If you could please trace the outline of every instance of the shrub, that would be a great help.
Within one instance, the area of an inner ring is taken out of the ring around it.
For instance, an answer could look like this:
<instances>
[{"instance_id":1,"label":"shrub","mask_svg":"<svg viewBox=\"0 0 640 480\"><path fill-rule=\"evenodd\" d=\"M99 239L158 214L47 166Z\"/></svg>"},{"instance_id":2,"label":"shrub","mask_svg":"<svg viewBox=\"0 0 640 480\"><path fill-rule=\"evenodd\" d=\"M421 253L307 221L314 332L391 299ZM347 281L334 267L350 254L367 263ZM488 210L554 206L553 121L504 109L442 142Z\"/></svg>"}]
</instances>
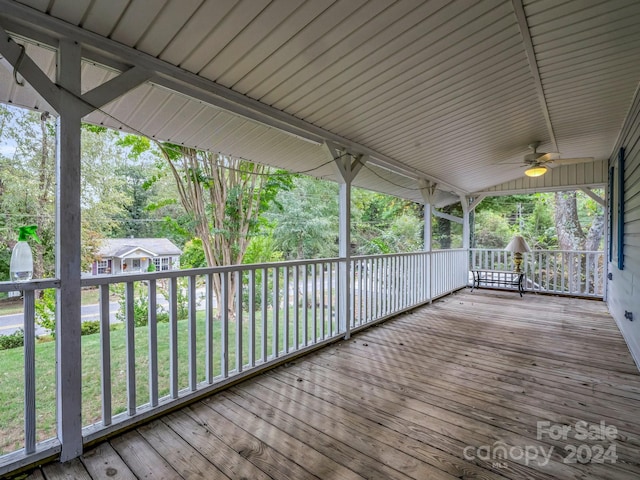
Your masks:
<instances>
[{"instance_id":1,"label":"shrub","mask_svg":"<svg viewBox=\"0 0 640 480\"><path fill-rule=\"evenodd\" d=\"M24 346L24 333L22 329L18 329L17 331L11 334L4 335L0 335L0 350L4 350L16 348Z\"/></svg>"},{"instance_id":2,"label":"shrub","mask_svg":"<svg viewBox=\"0 0 640 480\"><path fill-rule=\"evenodd\" d=\"M133 312L135 328L148 325L149 307L149 300L147 287L145 282L135 282L134 287ZM126 318L126 299L124 293L124 284L118 284L114 286L114 290L119 296L119 309L115 316L120 322L125 322ZM178 317L181 318L182 311L188 308L188 297L179 290L178 293ZM161 323L169 321L169 316L165 309L161 306L157 304L156 315L157 321ZM160 282L157 287L160 294L165 293Z\"/></svg>"},{"instance_id":3,"label":"shrub","mask_svg":"<svg viewBox=\"0 0 640 480\"><path fill-rule=\"evenodd\" d=\"M41 297L35 301L35 317L37 325L38 325L46 329L55 338L56 317L55 313L56 309L56 293L54 289L48 289L42 291Z\"/></svg>"},{"instance_id":4,"label":"shrub","mask_svg":"<svg viewBox=\"0 0 640 480\"><path fill-rule=\"evenodd\" d=\"M100 322L98 321L86 321L81 324L81 335L89 335L93 334L101 332L100 331Z\"/></svg>"}]
</instances>

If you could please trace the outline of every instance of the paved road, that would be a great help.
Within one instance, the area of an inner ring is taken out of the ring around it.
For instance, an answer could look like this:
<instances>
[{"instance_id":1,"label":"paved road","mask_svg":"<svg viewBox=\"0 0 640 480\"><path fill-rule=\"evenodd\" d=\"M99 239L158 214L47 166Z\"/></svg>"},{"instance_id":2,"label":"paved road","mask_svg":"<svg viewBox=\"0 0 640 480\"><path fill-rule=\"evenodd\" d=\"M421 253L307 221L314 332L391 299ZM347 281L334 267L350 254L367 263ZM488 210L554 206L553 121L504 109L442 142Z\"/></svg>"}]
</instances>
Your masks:
<instances>
[{"instance_id":1,"label":"paved road","mask_svg":"<svg viewBox=\"0 0 640 480\"><path fill-rule=\"evenodd\" d=\"M20 328L23 328L23 313L4 315L0 316L0 335L5 335L13 333ZM91 305L83 305L81 311L82 321L94 321L99 320L99 304L93 304ZM116 314L119 310L119 302L110 302L110 323L120 322L116 317ZM196 290L197 305L196 309L204 309L204 302L201 295L204 291ZM168 304L167 300L163 298L159 295L157 301L157 306L162 306L166 308ZM46 329L36 326L36 335L42 335L47 333ZM215 301L214 306L215 309Z\"/></svg>"},{"instance_id":2,"label":"paved road","mask_svg":"<svg viewBox=\"0 0 640 480\"><path fill-rule=\"evenodd\" d=\"M18 313L16 314L4 315L0 316L0 334L10 334L23 327L23 313ZM83 321L99 320L99 307L98 303L93 305L83 305L81 312ZM113 323L118 321L116 318L116 313L119 309L119 304L116 302L110 302L110 322ZM47 333L45 329L36 326L36 335L41 335Z\"/></svg>"}]
</instances>

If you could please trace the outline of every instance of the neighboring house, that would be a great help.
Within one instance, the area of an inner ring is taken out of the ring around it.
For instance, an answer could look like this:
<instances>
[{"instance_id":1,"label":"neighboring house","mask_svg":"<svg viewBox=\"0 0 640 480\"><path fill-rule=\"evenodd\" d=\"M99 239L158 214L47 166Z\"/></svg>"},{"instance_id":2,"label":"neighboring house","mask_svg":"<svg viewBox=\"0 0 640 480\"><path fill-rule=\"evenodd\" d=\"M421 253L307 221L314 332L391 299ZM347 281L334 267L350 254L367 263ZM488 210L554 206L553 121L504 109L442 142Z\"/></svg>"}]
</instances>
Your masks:
<instances>
[{"instance_id":1,"label":"neighboring house","mask_svg":"<svg viewBox=\"0 0 640 480\"><path fill-rule=\"evenodd\" d=\"M119 238L117 239L105 239L96 256L96 260L92 264L92 275L128 273L149 271L150 265L154 263L156 271L165 271L179 268L179 258L182 252L176 245L166 238Z\"/></svg>"}]
</instances>

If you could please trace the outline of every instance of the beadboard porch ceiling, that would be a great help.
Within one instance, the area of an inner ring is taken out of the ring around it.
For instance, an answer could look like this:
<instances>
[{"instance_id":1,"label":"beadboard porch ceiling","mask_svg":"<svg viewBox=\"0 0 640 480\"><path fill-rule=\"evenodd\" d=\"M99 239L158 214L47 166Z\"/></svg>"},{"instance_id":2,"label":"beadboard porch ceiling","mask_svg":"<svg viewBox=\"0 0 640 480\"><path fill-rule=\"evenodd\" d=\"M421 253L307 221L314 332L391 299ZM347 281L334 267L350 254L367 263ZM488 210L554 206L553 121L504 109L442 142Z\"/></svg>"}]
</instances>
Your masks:
<instances>
[{"instance_id":1,"label":"beadboard porch ceiling","mask_svg":"<svg viewBox=\"0 0 640 480\"><path fill-rule=\"evenodd\" d=\"M326 138L355 152L370 154L370 161L355 179L355 185L422 202L418 178L437 182L442 203L521 178L524 168L514 163L522 159L532 141L541 141L539 151L560 153L561 158L592 157L598 162L610 157L640 78L640 1L634 0L457 0L18 0L0 0L0 24L20 43L25 43L27 54L53 79L55 75L55 48L60 38L73 38L84 45L83 89L88 90L137 65L154 71L152 79L86 117L86 121L139 132L153 138L234 155L294 171L303 171L335 181L338 174L321 142ZM17 87L11 67L0 68L0 101L48 111L50 107L29 86Z\"/></svg>"}]
</instances>

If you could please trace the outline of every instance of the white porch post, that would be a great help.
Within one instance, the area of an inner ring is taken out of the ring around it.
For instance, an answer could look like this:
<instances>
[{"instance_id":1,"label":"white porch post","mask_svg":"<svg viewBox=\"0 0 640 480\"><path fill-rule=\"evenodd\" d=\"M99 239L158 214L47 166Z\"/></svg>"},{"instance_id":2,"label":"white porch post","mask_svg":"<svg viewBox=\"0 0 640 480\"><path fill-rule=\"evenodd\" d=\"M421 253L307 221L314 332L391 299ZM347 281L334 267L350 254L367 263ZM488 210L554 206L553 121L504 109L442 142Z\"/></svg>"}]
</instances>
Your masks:
<instances>
[{"instance_id":1,"label":"white porch post","mask_svg":"<svg viewBox=\"0 0 640 480\"><path fill-rule=\"evenodd\" d=\"M432 225L433 203L436 188L436 184L426 180L420 180L419 183L420 189L424 202L424 211L423 215L424 219L424 234L423 251L430 252L428 263L429 304L433 299L433 282L434 278L433 271L432 239Z\"/></svg>"},{"instance_id":2,"label":"white porch post","mask_svg":"<svg viewBox=\"0 0 640 480\"><path fill-rule=\"evenodd\" d=\"M351 183L369 157L361 154L354 155L345 151L341 153L337 146L328 141L324 145L334 160L342 179L339 189L339 257L340 257L338 277L339 291L338 319L339 331L345 333L345 339L350 338L351 313L351 301L350 248L351 242L350 238L351 228Z\"/></svg>"},{"instance_id":3,"label":"white porch post","mask_svg":"<svg viewBox=\"0 0 640 480\"><path fill-rule=\"evenodd\" d=\"M463 231L462 235L463 239L463 248L466 252L465 256L465 260L464 267L465 265L464 275L468 283L468 277L470 269L470 242L471 238L470 223L470 198L464 195L460 195L460 200L463 212Z\"/></svg>"},{"instance_id":4,"label":"white porch post","mask_svg":"<svg viewBox=\"0 0 640 480\"><path fill-rule=\"evenodd\" d=\"M81 388L81 270L80 253L81 249L80 170L80 133L82 110L74 95L80 95L81 67L81 49L77 43L61 39L58 56L57 82L64 89L60 93L56 175L57 179L56 214L56 274L60 281L60 287L57 293L56 324L57 392L57 433L62 445L61 461L66 461L82 454Z\"/></svg>"},{"instance_id":5,"label":"white porch post","mask_svg":"<svg viewBox=\"0 0 640 480\"><path fill-rule=\"evenodd\" d=\"M81 45L67 38L60 39L57 55L56 83L52 82L38 66L10 36L0 26L0 54L47 102L59 115L57 128L56 197L56 276L60 282L56 302L56 371L57 433L61 446L61 462L80 456L83 447L81 409L81 260L81 121L82 117L151 78L153 72L137 67L131 68L120 75L81 95Z\"/></svg>"},{"instance_id":6,"label":"white porch post","mask_svg":"<svg viewBox=\"0 0 640 480\"><path fill-rule=\"evenodd\" d=\"M339 256L344 260L339 265L339 283L340 287L339 298L339 328L341 332L345 332L345 339L350 338L350 321L351 317L350 304L351 291L350 278L350 231L351 225L350 221L351 213L350 205L351 199L351 181L347 180L339 185Z\"/></svg>"},{"instance_id":7,"label":"white porch post","mask_svg":"<svg viewBox=\"0 0 640 480\"><path fill-rule=\"evenodd\" d=\"M460 201L462 206L463 214L463 249L469 250L470 246L470 217L469 198L461 194Z\"/></svg>"}]
</instances>

